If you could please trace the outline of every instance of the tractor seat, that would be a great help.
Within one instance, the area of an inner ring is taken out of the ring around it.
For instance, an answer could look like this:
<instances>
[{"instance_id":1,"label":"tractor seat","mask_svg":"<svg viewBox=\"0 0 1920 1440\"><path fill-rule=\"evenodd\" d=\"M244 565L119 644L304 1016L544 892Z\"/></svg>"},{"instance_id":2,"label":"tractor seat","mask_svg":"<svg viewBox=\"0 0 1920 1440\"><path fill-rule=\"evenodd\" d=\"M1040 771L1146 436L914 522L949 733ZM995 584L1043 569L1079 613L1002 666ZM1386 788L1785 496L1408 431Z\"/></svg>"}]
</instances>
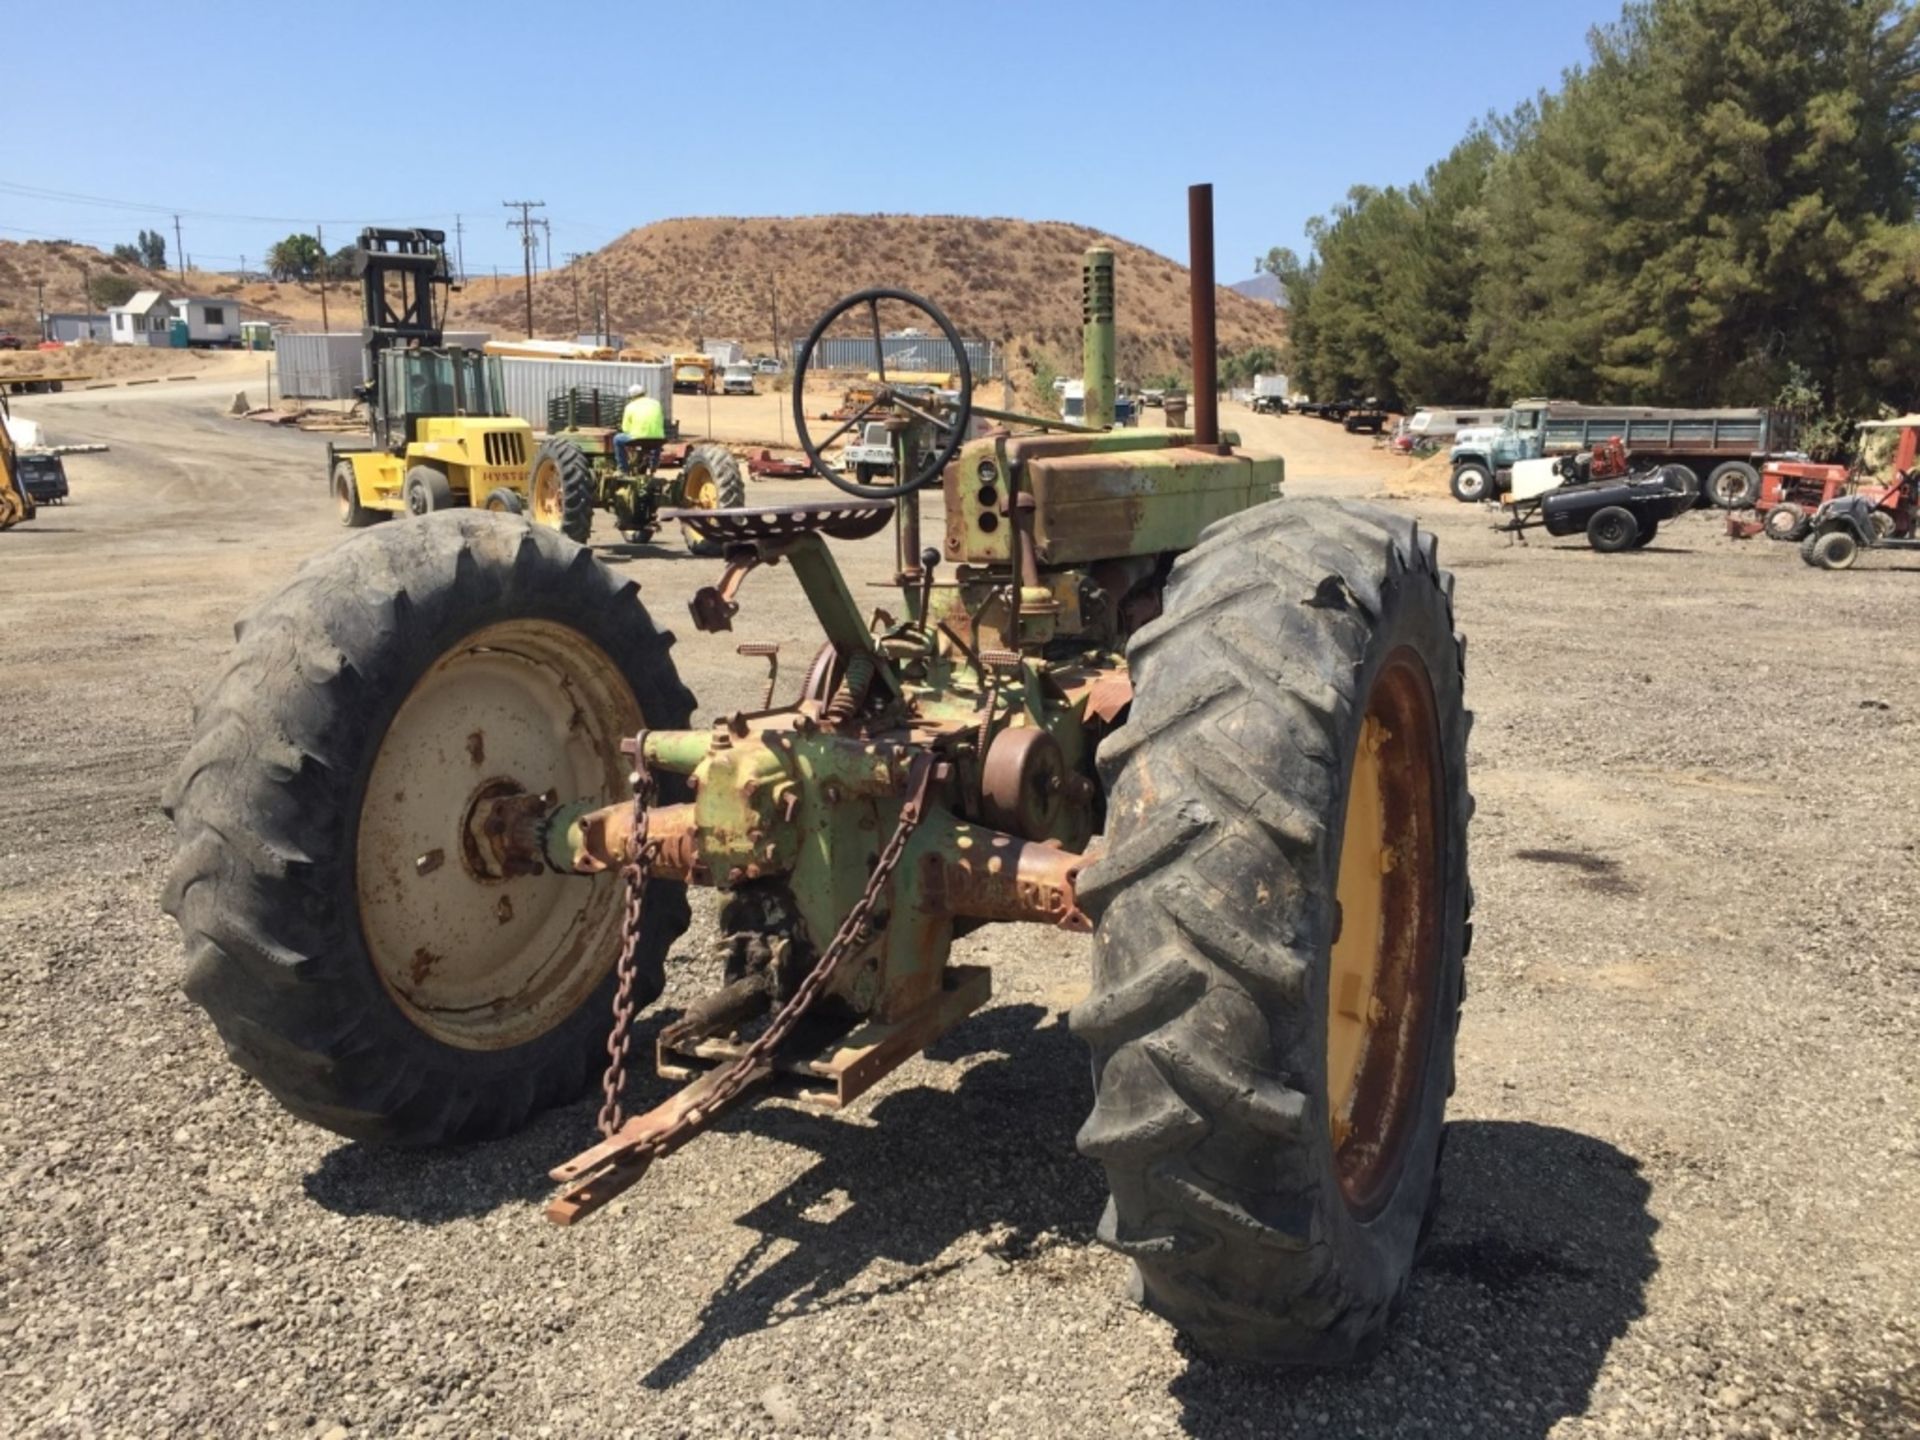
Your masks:
<instances>
[{"instance_id":1,"label":"tractor seat","mask_svg":"<svg viewBox=\"0 0 1920 1440\"><path fill-rule=\"evenodd\" d=\"M896 508L891 501L863 501L843 500L773 506L724 509L676 509L662 512L662 519L681 522L702 539L722 545L784 540L815 532L840 540L859 540L880 532Z\"/></svg>"}]
</instances>

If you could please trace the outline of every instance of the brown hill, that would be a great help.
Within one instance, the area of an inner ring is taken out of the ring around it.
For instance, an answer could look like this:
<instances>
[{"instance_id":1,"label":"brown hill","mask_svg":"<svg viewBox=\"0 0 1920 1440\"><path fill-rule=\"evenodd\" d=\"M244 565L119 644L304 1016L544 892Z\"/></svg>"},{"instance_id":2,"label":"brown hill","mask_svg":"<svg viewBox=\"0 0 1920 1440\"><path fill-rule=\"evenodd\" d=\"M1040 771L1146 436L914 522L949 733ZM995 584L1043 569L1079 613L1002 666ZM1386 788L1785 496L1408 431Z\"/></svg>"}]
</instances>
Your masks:
<instances>
[{"instance_id":1,"label":"brown hill","mask_svg":"<svg viewBox=\"0 0 1920 1440\"><path fill-rule=\"evenodd\" d=\"M946 216L832 215L795 218L696 218L667 220L631 231L596 254L534 280L534 329L547 337L574 333L576 289L584 308L598 280L604 279L614 328L632 343L671 349L693 341L697 306L703 335L740 339L753 349L772 347L771 300L776 284L781 331L791 341L836 298L854 289L883 284L914 290L940 303L963 333L1013 344L1014 366L1042 351L1064 371L1075 372L1080 341L1080 260L1088 245L1106 244L1115 251L1121 377L1135 381L1188 368L1188 302L1186 268L1141 247L1075 224ZM1222 287L1218 291L1218 335L1226 352L1280 343L1285 337L1285 312ZM519 335L525 326L522 287L504 285L496 296L461 296L465 321L483 323L502 335Z\"/></svg>"}]
</instances>

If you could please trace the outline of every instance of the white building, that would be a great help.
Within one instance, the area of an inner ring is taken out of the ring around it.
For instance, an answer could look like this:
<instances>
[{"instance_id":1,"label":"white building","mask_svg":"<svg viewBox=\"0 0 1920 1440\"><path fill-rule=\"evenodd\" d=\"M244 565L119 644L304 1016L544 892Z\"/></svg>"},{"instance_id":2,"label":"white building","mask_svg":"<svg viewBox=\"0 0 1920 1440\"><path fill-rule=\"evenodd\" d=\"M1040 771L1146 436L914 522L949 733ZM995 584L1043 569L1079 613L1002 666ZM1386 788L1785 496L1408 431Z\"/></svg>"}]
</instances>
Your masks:
<instances>
[{"instance_id":1,"label":"white building","mask_svg":"<svg viewBox=\"0 0 1920 1440\"><path fill-rule=\"evenodd\" d=\"M131 297L125 305L109 307L108 314L111 326L111 340L113 344L165 347L169 344L168 323L173 315L172 308L158 290L143 290Z\"/></svg>"},{"instance_id":2,"label":"white building","mask_svg":"<svg viewBox=\"0 0 1920 1440\"><path fill-rule=\"evenodd\" d=\"M241 339L240 305L234 300L205 297L181 297L170 301L173 317L186 320L188 345L193 346L237 346Z\"/></svg>"}]
</instances>

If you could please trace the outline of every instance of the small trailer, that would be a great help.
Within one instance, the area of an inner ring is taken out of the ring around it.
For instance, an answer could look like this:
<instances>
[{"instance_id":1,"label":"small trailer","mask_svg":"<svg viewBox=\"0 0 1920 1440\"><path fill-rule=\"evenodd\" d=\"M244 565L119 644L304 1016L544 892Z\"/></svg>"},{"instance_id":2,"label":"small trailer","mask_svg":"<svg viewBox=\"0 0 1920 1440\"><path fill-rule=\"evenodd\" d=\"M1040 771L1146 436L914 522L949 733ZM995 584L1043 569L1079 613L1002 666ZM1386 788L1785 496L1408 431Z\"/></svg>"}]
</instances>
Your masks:
<instances>
[{"instance_id":1,"label":"small trailer","mask_svg":"<svg viewBox=\"0 0 1920 1440\"><path fill-rule=\"evenodd\" d=\"M1645 547L1654 538L1660 524L1694 507L1700 482L1685 465L1672 464L1631 471L1624 444L1616 437L1574 457L1525 459L1514 466L1511 490L1500 502L1505 517L1493 527L1524 541L1524 530L1540 527L1556 538L1584 533L1592 549L1603 554Z\"/></svg>"}]
</instances>

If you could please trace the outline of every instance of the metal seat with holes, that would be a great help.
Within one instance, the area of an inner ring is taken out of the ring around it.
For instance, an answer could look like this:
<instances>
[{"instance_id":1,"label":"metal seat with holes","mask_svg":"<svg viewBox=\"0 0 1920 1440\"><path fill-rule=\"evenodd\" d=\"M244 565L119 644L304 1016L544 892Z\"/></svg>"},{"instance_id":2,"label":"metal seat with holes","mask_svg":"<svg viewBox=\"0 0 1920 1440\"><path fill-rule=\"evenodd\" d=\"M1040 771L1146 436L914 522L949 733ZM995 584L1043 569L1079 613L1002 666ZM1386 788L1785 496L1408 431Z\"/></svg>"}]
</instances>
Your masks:
<instances>
[{"instance_id":1,"label":"metal seat with holes","mask_svg":"<svg viewBox=\"0 0 1920 1440\"><path fill-rule=\"evenodd\" d=\"M787 540L809 533L819 533L834 539L853 541L877 534L892 516L895 506L889 501L827 501L776 506L705 510L678 510L665 512L663 518L680 521L703 539L725 546L758 542Z\"/></svg>"}]
</instances>

